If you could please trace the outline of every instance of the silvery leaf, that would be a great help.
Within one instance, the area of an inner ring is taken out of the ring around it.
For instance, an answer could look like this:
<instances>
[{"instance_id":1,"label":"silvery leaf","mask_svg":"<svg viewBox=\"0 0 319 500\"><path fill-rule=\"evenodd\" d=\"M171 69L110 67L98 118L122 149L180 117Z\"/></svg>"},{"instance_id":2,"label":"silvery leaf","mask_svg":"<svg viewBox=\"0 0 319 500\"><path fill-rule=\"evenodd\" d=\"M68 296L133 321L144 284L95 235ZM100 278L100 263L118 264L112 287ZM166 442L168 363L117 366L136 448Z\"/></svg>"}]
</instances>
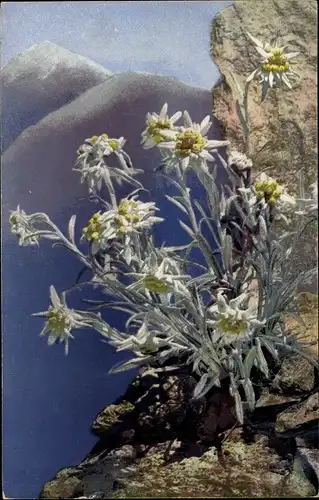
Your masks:
<instances>
[{"instance_id":1,"label":"silvery leaf","mask_svg":"<svg viewBox=\"0 0 319 500\"><path fill-rule=\"evenodd\" d=\"M243 424L244 420L242 402L240 396L240 395L237 389L236 390L232 389L230 392L234 399L235 399L235 403L236 415L238 420L240 424Z\"/></svg>"},{"instance_id":2,"label":"silvery leaf","mask_svg":"<svg viewBox=\"0 0 319 500\"><path fill-rule=\"evenodd\" d=\"M278 352L276 348L274 347L270 341L263 337L260 337L260 341L263 346L267 349L274 358L274 359L278 360Z\"/></svg>"},{"instance_id":3,"label":"silvery leaf","mask_svg":"<svg viewBox=\"0 0 319 500\"><path fill-rule=\"evenodd\" d=\"M209 377L207 373L203 375L202 376L194 391L193 396L196 400L204 396L219 380L219 375L217 372L213 377Z\"/></svg>"},{"instance_id":4,"label":"silvery leaf","mask_svg":"<svg viewBox=\"0 0 319 500\"><path fill-rule=\"evenodd\" d=\"M197 238L195 234L186 224L181 221L179 221L179 222L181 226L188 234L193 240L197 240Z\"/></svg>"},{"instance_id":5,"label":"silvery leaf","mask_svg":"<svg viewBox=\"0 0 319 500\"><path fill-rule=\"evenodd\" d=\"M267 378L269 377L269 372L268 365L261 348L260 340L257 337L256 342L257 354L257 358L260 370L264 373Z\"/></svg>"},{"instance_id":6,"label":"silvery leaf","mask_svg":"<svg viewBox=\"0 0 319 500\"><path fill-rule=\"evenodd\" d=\"M246 400L248 404L249 409L252 411L254 410L255 406L255 395L251 380L249 379L246 379L242 380L242 385L244 389L245 393Z\"/></svg>"},{"instance_id":7,"label":"silvery leaf","mask_svg":"<svg viewBox=\"0 0 319 500\"><path fill-rule=\"evenodd\" d=\"M250 373L253 366L257 357L257 350L255 346L251 348L245 358L244 363L245 374L248 379L250 377Z\"/></svg>"},{"instance_id":8,"label":"silvery leaf","mask_svg":"<svg viewBox=\"0 0 319 500\"><path fill-rule=\"evenodd\" d=\"M75 229L76 215L73 215L70 219L68 227L68 231L69 237L71 242L75 245Z\"/></svg>"},{"instance_id":9,"label":"silvery leaf","mask_svg":"<svg viewBox=\"0 0 319 500\"><path fill-rule=\"evenodd\" d=\"M127 361L122 362L112 367L108 373L117 373L135 368L139 366L148 364L152 359L153 361L153 356L142 356L144 357L133 358Z\"/></svg>"},{"instance_id":10,"label":"silvery leaf","mask_svg":"<svg viewBox=\"0 0 319 500\"><path fill-rule=\"evenodd\" d=\"M172 203L176 206L182 211L186 214L188 215L188 213L185 207L179 201L174 198L167 195L164 196Z\"/></svg>"}]
</instances>

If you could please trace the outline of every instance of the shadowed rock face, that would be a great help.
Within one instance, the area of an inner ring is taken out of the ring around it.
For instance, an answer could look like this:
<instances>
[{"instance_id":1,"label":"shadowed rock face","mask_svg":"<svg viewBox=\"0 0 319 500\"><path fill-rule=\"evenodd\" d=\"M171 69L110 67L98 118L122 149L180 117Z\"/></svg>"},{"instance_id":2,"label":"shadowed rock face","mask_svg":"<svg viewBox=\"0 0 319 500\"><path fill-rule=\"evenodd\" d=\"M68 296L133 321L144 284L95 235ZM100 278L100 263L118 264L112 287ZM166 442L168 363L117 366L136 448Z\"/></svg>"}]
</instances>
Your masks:
<instances>
[{"instance_id":1,"label":"shadowed rock face","mask_svg":"<svg viewBox=\"0 0 319 500\"><path fill-rule=\"evenodd\" d=\"M110 77L111 73L99 65L83 57L50 42L45 42L31 47L26 51L16 57L5 66L0 73L2 97L2 150L6 149L26 127L33 125L49 113L70 102L81 94Z\"/></svg>"},{"instance_id":2,"label":"shadowed rock face","mask_svg":"<svg viewBox=\"0 0 319 500\"><path fill-rule=\"evenodd\" d=\"M246 425L234 429L226 436L225 431L235 424L234 402L230 395L226 384L212 390L199 400L195 401L192 396L196 381L191 371L186 368L177 375L160 374L156 377L143 369L128 387L124 395L97 415L91 429L100 439L90 453L80 465L59 471L54 478L43 486L39 498L94 498L187 497L191 498L219 496L239 497L244 495L254 497L279 495L285 497L313 496L318 489L318 482L315 475L309 475L318 454L318 393L313 381L304 391L287 399L285 373L278 373L275 380L263 391L255 412L246 419ZM294 385L298 385L298 372L302 366L300 357L292 374ZM300 455L302 451L303 462L299 471Z\"/></svg>"}]
</instances>

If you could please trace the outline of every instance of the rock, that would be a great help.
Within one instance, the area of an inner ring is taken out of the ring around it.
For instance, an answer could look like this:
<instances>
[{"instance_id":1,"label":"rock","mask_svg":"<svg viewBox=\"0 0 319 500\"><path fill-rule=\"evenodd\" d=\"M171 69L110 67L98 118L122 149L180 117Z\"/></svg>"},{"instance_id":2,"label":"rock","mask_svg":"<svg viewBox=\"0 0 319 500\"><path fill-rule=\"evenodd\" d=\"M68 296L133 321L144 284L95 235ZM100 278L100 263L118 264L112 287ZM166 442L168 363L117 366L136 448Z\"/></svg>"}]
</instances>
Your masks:
<instances>
[{"instance_id":1,"label":"rock","mask_svg":"<svg viewBox=\"0 0 319 500\"><path fill-rule=\"evenodd\" d=\"M297 355L295 356L289 356L283 360L281 367L274 380L272 383L272 387L282 393L295 395L309 392L314 388L315 382L315 368L309 361L301 356Z\"/></svg>"},{"instance_id":2,"label":"rock","mask_svg":"<svg viewBox=\"0 0 319 500\"><path fill-rule=\"evenodd\" d=\"M237 441L229 440L223 445L221 457L217 452L216 448L211 447L200 456L194 456L167 463L162 452L154 448L139 462L134 476L127 481L123 487L113 494L111 498L165 498L181 497L188 498L237 497L290 497L297 497L310 496L314 494L314 487L302 476L295 472L284 475L273 472L272 468L279 459L267 446L267 438L260 438L257 442L249 445L241 440Z\"/></svg>"},{"instance_id":3,"label":"rock","mask_svg":"<svg viewBox=\"0 0 319 500\"><path fill-rule=\"evenodd\" d=\"M198 435L201 441L210 443L214 441L219 433L231 428L237 421L236 417L234 401L228 392L221 393L217 392L207 399L206 410L202 412L202 416L199 421L198 428L199 428Z\"/></svg>"},{"instance_id":4,"label":"rock","mask_svg":"<svg viewBox=\"0 0 319 500\"><path fill-rule=\"evenodd\" d=\"M223 383L220 389L215 388L199 401L193 401L192 394L197 381L185 370L178 374L160 373L156 376L144 367L131 383L123 396L99 413L92 427L93 432L101 438L88 456L77 468L62 471L43 488L49 498L60 498L60 487L63 494L89 497L94 494L115 498L157 497L266 496L300 497L313 495L316 491L316 474L306 456L295 463L297 448L303 435L306 454L310 451L309 442L301 432L299 422L313 421L316 410L316 399L314 394L303 401L303 407L298 399L278 393L271 394L271 386L262 393L251 419L250 436L248 426L233 428L236 421L233 401ZM288 421L285 430L275 428L275 424L292 413L293 430ZM68 475L77 479L69 484Z\"/></svg>"},{"instance_id":5,"label":"rock","mask_svg":"<svg viewBox=\"0 0 319 500\"><path fill-rule=\"evenodd\" d=\"M317 3L313 0L305 0L302 4L296 1L286 0L268 0L264 3L257 0L232 1L232 5L221 10L213 20L211 32L211 55L221 74L220 83L213 88L213 114L222 124L223 138L230 140L232 148L244 152L243 132L236 111L236 101L238 93L234 77L243 90L246 79L259 64L260 57L246 31L262 41L269 42L278 30L283 45L288 45L290 52L299 52L294 69L298 75L298 81L292 85L293 89L279 88L270 90L265 101L260 104L260 91L257 80L251 84L248 101L251 130L251 147L250 151L256 173L268 167L273 167L268 173L288 187L289 191L293 193L299 192L296 180L302 164L306 187L315 182L317 174L317 107L316 103L317 87ZM296 255L293 270L297 273L307 265L317 268L317 227L315 222L300 238ZM309 282L300 285L299 291L309 291L318 293L318 275Z\"/></svg>"},{"instance_id":6,"label":"rock","mask_svg":"<svg viewBox=\"0 0 319 500\"><path fill-rule=\"evenodd\" d=\"M2 135L2 150L6 149L26 127L35 124L49 113L56 110L70 102L90 88L108 79L113 74L101 66L88 59L50 42L44 42L33 46L10 61L1 71L0 76L2 91L2 108L3 112Z\"/></svg>"},{"instance_id":7,"label":"rock","mask_svg":"<svg viewBox=\"0 0 319 500\"><path fill-rule=\"evenodd\" d=\"M276 421L276 425L275 429L283 436L293 436L296 438L298 446L314 447L319 448L319 394L316 392L300 403L294 405L278 415Z\"/></svg>"},{"instance_id":8,"label":"rock","mask_svg":"<svg viewBox=\"0 0 319 500\"><path fill-rule=\"evenodd\" d=\"M75 468L68 468L59 472L53 480L46 483L42 489L39 496L40 499L64 499L73 498L76 493L77 489L81 483L81 479L79 476L79 471Z\"/></svg>"},{"instance_id":9,"label":"rock","mask_svg":"<svg viewBox=\"0 0 319 500\"><path fill-rule=\"evenodd\" d=\"M317 152L314 147L316 143L316 76L317 66L316 57L317 49L316 20L317 6L315 0L307 0L302 5L297 2L289 0L269 0L264 3L254 1L236 1L230 6L221 10L213 20L211 35L211 51L212 57L222 76L222 81L213 91L214 114L223 124L226 136L238 150L243 148L242 130L235 111L235 103L236 89L232 74L243 88L244 81L256 67L260 59L255 47L246 34L246 30L262 41L269 41L278 30L285 44L295 51L300 51L296 71L301 79L292 89L278 89L269 92L269 97L260 105L256 82L250 92L249 106L252 129L251 135L253 156L270 139L273 143L271 150L267 150L266 161L281 168L276 173L282 175L282 180L287 182L287 175L295 185L295 174L299 169L301 164L307 167L308 174L315 172Z\"/></svg>"},{"instance_id":10,"label":"rock","mask_svg":"<svg viewBox=\"0 0 319 500\"><path fill-rule=\"evenodd\" d=\"M122 403L115 405L114 403L106 408L97 416L92 425L92 431L95 435L100 436L104 434L110 430L115 423L121 423L121 415L134 411L134 406L130 403L124 400Z\"/></svg>"}]
</instances>

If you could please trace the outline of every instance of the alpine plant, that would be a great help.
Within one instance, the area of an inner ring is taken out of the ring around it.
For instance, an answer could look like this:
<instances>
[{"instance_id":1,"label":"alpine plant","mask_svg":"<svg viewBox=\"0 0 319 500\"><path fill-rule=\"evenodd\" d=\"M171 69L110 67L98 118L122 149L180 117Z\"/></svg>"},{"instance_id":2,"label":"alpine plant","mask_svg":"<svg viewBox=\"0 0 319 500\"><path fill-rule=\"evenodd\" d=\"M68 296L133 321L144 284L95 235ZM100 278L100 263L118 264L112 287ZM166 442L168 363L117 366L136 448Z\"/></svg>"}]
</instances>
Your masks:
<instances>
[{"instance_id":1,"label":"alpine plant","mask_svg":"<svg viewBox=\"0 0 319 500\"><path fill-rule=\"evenodd\" d=\"M180 210L183 220L178 221L188 236L189 242L182 247L156 246L152 234L154 225L166 223L136 177L141 171L133 167L130 157L124 149L125 138L112 138L106 133L86 139L77 151L76 171L80 173L80 182L87 182L90 202L100 203L100 210L93 210L77 243L75 235L76 215L71 216L67 234L63 234L47 215L41 213L27 214L18 206L10 215L11 230L16 236L20 245L38 245L42 238L49 239L73 252L91 274L91 278L58 295L53 285L49 288L51 304L46 312L35 314L47 318L40 335L48 335L48 344L64 342L66 355L75 329L88 328L96 330L118 351L129 350L132 358L115 366L111 371L116 372L140 366L150 366L154 372L178 370L186 365L198 380L193 397L200 398L226 381L235 403L238 421L244 421L243 401L252 412L255 404L254 369L270 377L269 359L279 362L281 353L295 350L314 363L307 353L285 329L283 318L284 314L295 314L295 294L299 285L314 276L316 268L295 274L291 266L291 255L306 224L317 217L317 194L316 183L293 198L277 180L263 173L252 177L253 160L246 154L233 150L228 142L207 137L212 123L208 115L199 123L193 121L187 111L168 114L168 105L164 103L160 111L147 113L145 130L141 134L142 148L158 148L162 156L163 174L176 190L176 195L165 197ZM259 77L263 98L267 89L278 83L290 86L291 60L296 54L287 52L275 42L264 44L248 33L262 59L261 64L249 77L247 82ZM80 311L69 308L66 301L67 294L84 285L97 287L108 296L108 301L96 302L91 309ZM122 332L107 322L107 309L116 309L127 315L126 327ZM189 179L189 172L194 172L203 192L200 201L193 199ZM135 188L126 198L118 198L116 186L124 181ZM223 168L229 180L227 185L218 187L216 173ZM287 229L280 235L273 233L273 222L280 219ZM192 255L193 249L197 249L202 257L198 263ZM249 129L244 102L241 108Z\"/></svg>"}]
</instances>

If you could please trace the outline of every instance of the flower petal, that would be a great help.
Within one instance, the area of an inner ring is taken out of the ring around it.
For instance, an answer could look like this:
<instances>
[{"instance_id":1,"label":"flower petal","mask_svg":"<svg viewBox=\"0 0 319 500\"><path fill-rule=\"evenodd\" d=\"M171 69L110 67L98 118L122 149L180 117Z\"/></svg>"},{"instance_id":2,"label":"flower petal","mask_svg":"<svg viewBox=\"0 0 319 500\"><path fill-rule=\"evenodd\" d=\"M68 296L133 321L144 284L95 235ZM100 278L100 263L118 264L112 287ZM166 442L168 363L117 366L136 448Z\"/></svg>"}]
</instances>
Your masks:
<instances>
[{"instance_id":1,"label":"flower petal","mask_svg":"<svg viewBox=\"0 0 319 500\"><path fill-rule=\"evenodd\" d=\"M168 106L168 105L169 104L165 103L162 108L159 115L161 119L165 118L167 114Z\"/></svg>"},{"instance_id":2,"label":"flower petal","mask_svg":"<svg viewBox=\"0 0 319 500\"><path fill-rule=\"evenodd\" d=\"M54 308L58 309L62 305L59 297L56 291L54 286L52 284L50 287L50 296L51 302Z\"/></svg>"},{"instance_id":3,"label":"flower petal","mask_svg":"<svg viewBox=\"0 0 319 500\"><path fill-rule=\"evenodd\" d=\"M254 42L256 46L261 48L265 45L262 42L253 36L247 31L246 32L250 39Z\"/></svg>"}]
</instances>

